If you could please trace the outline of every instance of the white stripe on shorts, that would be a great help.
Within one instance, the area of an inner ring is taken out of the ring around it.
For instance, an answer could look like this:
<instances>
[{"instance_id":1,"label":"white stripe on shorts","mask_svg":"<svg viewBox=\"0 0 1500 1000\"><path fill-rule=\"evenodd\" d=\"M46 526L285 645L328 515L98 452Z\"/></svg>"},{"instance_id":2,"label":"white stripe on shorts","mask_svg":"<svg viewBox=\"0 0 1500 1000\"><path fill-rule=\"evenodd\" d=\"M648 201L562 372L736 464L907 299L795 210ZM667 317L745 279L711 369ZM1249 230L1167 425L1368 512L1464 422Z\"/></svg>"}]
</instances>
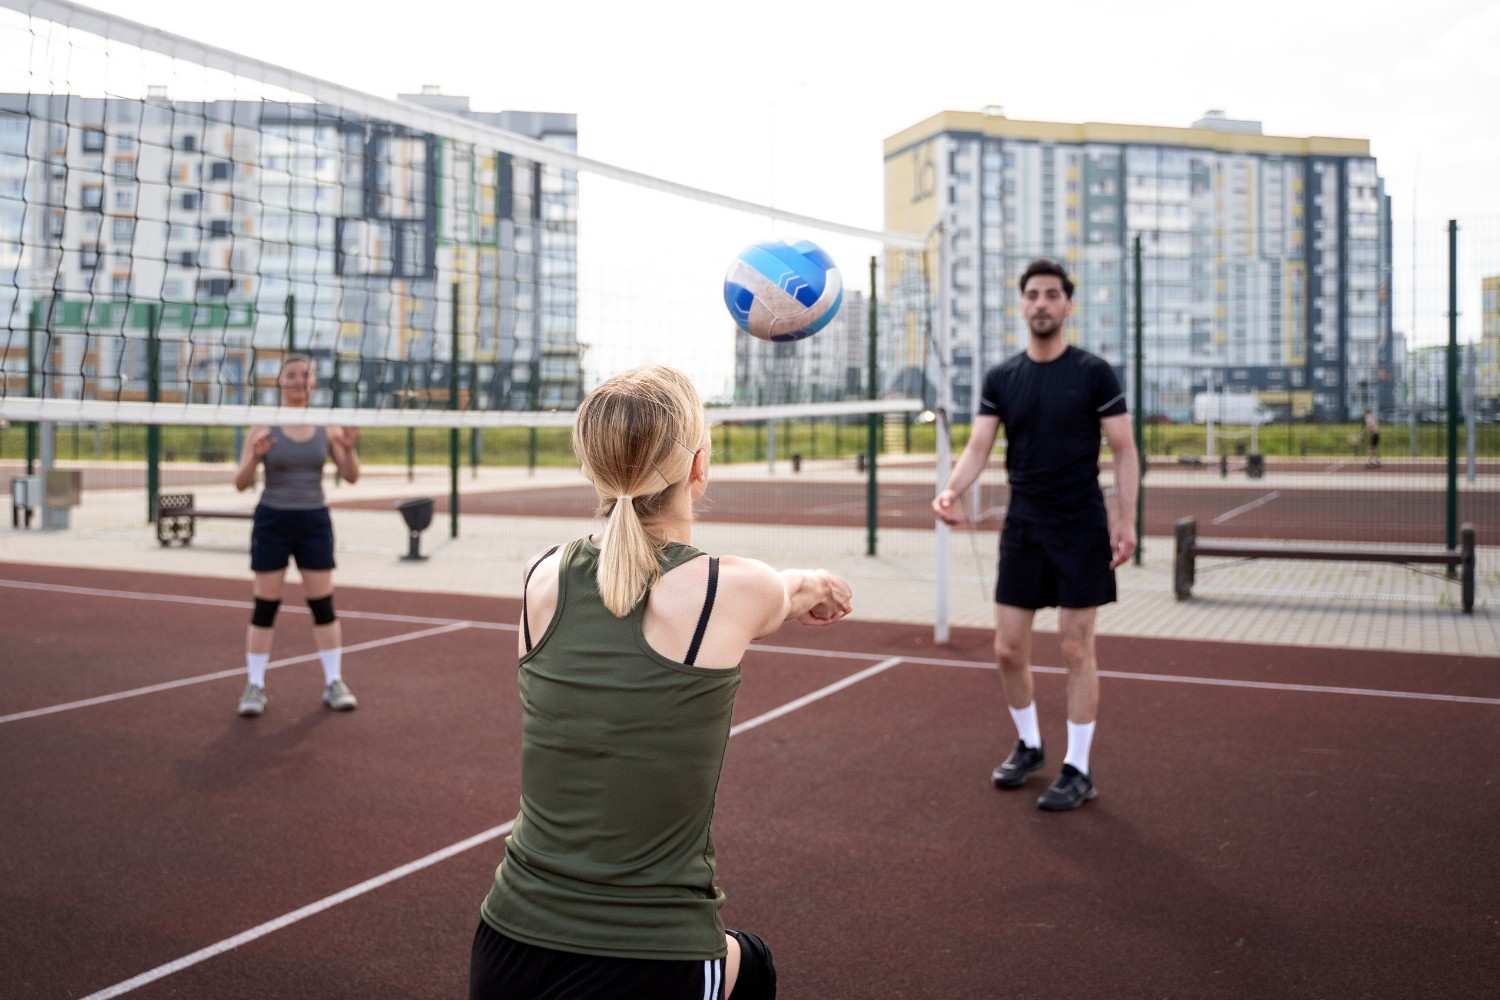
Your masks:
<instances>
[{"instance_id":1,"label":"white stripe on shorts","mask_svg":"<svg viewBox=\"0 0 1500 1000\"><path fill-rule=\"evenodd\" d=\"M703 1000L722 1000L722 977L724 960L705 960L704 965L704 985Z\"/></svg>"}]
</instances>

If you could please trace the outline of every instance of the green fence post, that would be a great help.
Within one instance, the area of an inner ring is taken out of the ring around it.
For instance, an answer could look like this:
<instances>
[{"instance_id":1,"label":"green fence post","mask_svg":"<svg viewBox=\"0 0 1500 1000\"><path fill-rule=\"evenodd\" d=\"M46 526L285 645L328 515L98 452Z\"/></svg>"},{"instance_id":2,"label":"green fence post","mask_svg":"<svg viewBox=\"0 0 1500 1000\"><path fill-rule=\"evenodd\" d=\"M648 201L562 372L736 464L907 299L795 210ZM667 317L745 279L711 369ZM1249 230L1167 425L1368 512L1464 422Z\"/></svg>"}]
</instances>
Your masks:
<instances>
[{"instance_id":1,"label":"green fence post","mask_svg":"<svg viewBox=\"0 0 1500 1000\"><path fill-rule=\"evenodd\" d=\"M36 375L36 335L40 302L34 304L28 317L28 325L26 355L27 364L26 375L26 395L30 398L36 398L38 394ZM31 420L26 427L26 476L34 475L37 456L39 423Z\"/></svg>"},{"instance_id":2,"label":"green fence post","mask_svg":"<svg viewBox=\"0 0 1500 1000\"><path fill-rule=\"evenodd\" d=\"M1458 322L1457 261L1457 220L1448 220L1448 335L1446 367L1447 418L1446 511L1446 547L1451 550L1457 549L1457 486L1458 364L1457 334ZM1456 576L1456 567L1450 564L1447 572L1450 578Z\"/></svg>"},{"instance_id":3,"label":"green fence post","mask_svg":"<svg viewBox=\"0 0 1500 1000\"><path fill-rule=\"evenodd\" d=\"M460 308L460 285L456 280L451 286L451 308L450 312L451 342L449 370L449 410L456 411L459 407L459 375L460 353L459 328ZM457 538L459 534L459 476L460 462L459 439L460 433L457 426L451 426L449 431L450 491L450 538Z\"/></svg>"},{"instance_id":4,"label":"green fence post","mask_svg":"<svg viewBox=\"0 0 1500 1000\"><path fill-rule=\"evenodd\" d=\"M1147 466L1144 444L1145 401L1143 391L1143 282L1142 244L1141 237L1138 233L1134 238L1133 257L1134 304L1134 330L1135 334L1134 357L1134 433L1138 462L1138 485L1135 516L1137 544L1133 558L1135 566L1141 566L1143 562L1144 534L1144 479Z\"/></svg>"},{"instance_id":5,"label":"green fence post","mask_svg":"<svg viewBox=\"0 0 1500 1000\"><path fill-rule=\"evenodd\" d=\"M147 397L149 402L158 403L160 398L160 343L159 339L160 305L156 303L147 303L147 341L146 345L147 385ZM155 523L160 489L160 455L161 427L156 424L147 424L147 494L148 510L147 523Z\"/></svg>"},{"instance_id":6,"label":"green fence post","mask_svg":"<svg viewBox=\"0 0 1500 1000\"><path fill-rule=\"evenodd\" d=\"M867 486L866 490L867 542L867 556L875 556L877 549L878 487L876 468L877 464L877 415L873 412L867 415ZM867 354L867 398L873 401L878 397L878 379L876 353L877 343L877 259L873 254L869 261L869 291Z\"/></svg>"}]
</instances>

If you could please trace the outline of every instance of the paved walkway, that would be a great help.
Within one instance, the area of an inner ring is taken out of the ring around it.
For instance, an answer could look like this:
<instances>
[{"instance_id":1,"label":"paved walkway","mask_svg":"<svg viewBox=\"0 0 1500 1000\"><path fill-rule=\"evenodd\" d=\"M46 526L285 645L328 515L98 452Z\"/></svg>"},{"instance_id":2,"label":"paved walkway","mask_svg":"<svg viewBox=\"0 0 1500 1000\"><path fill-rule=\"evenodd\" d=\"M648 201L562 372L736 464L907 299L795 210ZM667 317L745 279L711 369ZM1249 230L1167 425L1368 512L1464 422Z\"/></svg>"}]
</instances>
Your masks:
<instances>
[{"instance_id":1,"label":"paved walkway","mask_svg":"<svg viewBox=\"0 0 1500 1000\"><path fill-rule=\"evenodd\" d=\"M1466 654L1500 658L1500 547L1481 548L1478 605L1471 616L1458 612L1457 584L1392 565L1261 561L1231 565L1227 560L1200 560L1194 600L1179 604L1171 593L1171 538L1147 537L1144 567L1126 566L1119 573L1121 600L1100 612L1100 633L1109 634ZM552 543L583 534L593 523L582 519L466 516L461 521L461 538L449 539L447 517L440 514L423 538L426 562L402 562L407 536L397 512L340 510L336 515L340 581L408 590L518 596L524 560ZM931 624L936 616L935 532L883 529L875 557L866 556L862 528L700 524L695 541L707 549L753 556L779 566L822 566L848 577L856 593L856 618ZM202 521L192 547L161 549L144 517L145 497L139 489L89 490L66 532L17 531L0 526L0 561L113 568L247 579L248 521ZM950 623L987 628L992 619L995 536L954 532L950 550ZM445 469L426 469L410 484L400 475L368 475L358 484L329 491L342 500L444 495L450 483ZM575 469L485 469L460 475L461 490L522 489L579 482ZM192 486L201 505L251 510L256 497L221 484ZM810 480L857 475L846 463L807 463L802 474ZM770 474L765 464L715 468L718 479L755 479ZM1055 612L1041 612L1038 627L1055 629Z\"/></svg>"}]
</instances>

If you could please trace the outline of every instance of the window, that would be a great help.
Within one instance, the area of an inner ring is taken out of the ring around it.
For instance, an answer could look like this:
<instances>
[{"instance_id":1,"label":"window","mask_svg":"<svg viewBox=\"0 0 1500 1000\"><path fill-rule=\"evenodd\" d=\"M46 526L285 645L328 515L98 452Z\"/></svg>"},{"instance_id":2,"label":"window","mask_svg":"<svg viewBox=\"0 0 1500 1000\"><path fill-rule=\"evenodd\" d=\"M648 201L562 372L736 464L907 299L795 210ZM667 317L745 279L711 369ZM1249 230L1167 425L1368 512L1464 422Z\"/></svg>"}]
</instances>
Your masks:
<instances>
[{"instance_id":1,"label":"window","mask_svg":"<svg viewBox=\"0 0 1500 1000\"><path fill-rule=\"evenodd\" d=\"M223 297L227 296L232 285L231 279L227 277L216 277L212 278L200 278L197 283L197 292L200 297Z\"/></svg>"},{"instance_id":2,"label":"window","mask_svg":"<svg viewBox=\"0 0 1500 1000\"><path fill-rule=\"evenodd\" d=\"M87 153L99 153L103 151L105 143L105 134L101 129L93 128L87 128L83 130L82 143L82 150Z\"/></svg>"},{"instance_id":3,"label":"window","mask_svg":"<svg viewBox=\"0 0 1500 1000\"><path fill-rule=\"evenodd\" d=\"M136 160L129 158L117 158L113 164L113 176L118 179L129 180L134 178Z\"/></svg>"},{"instance_id":4,"label":"window","mask_svg":"<svg viewBox=\"0 0 1500 1000\"><path fill-rule=\"evenodd\" d=\"M82 205L84 209L96 211L102 209L102 197L103 189L102 185L86 185L81 188Z\"/></svg>"},{"instance_id":5,"label":"window","mask_svg":"<svg viewBox=\"0 0 1500 1000\"><path fill-rule=\"evenodd\" d=\"M230 163L226 161L214 161L210 167L210 180L225 180L230 177L231 169Z\"/></svg>"},{"instance_id":6,"label":"window","mask_svg":"<svg viewBox=\"0 0 1500 1000\"><path fill-rule=\"evenodd\" d=\"M180 198L180 204L183 209L190 210L198 209L200 203L201 197L200 193L189 191L182 194Z\"/></svg>"},{"instance_id":7,"label":"window","mask_svg":"<svg viewBox=\"0 0 1500 1000\"><path fill-rule=\"evenodd\" d=\"M186 267L197 267L197 251L190 250L179 252L176 256L177 263L181 266Z\"/></svg>"},{"instance_id":8,"label":"window","mask_svg":"<svg viewBox=\"0 0 1500 1000\"><path fill-rule=\"evenodd\" d=\"M85 270L93 270L98 267L100 256L98 244L85 243L80 246L80 267Z\"/></svg>"},{"instance_id":9,"label":"window","mask_svg":"<svg viewBox=\"0 0 1500 1000\"><path fill-rule=\"evenodd\" d=\"M115 242L129 243L133 240L134 230L134 221L126 218L114 218L112 228L112 237Z\"/></svg>"},{"instance_id":10,"label":"window","mask_svg":"<svg viewBox=\"0 0 1500 1000\"><path fill-rule=\"evenodd\" d=\"M230 233L230 225L229 220L221 219L215 219L210 221L209 236L215 238L229 237Z\"/></svg>"},{"instance_id":11,"label":"window","mask_svg":"<svg viewBox=\"0 0 1500 1000\"><path fill-rule=\"evenodd\" d=\"M114 199L114 205L116 209L129 209L133 207L134 201L134 193L132 189L116 189Z\"/></svg>"},{"instance_id":12,"label":"window","mask_svg":"<svg viewBox=\"0 0 1500 1000\"><path fill-rule=\"evenodd\" d=\"M186 134L180 137L179 148L187 152L193 152L197 150L197 139L196 135L190 134Z\"/></svg>"},{"instance_id":13,"label":"window","mask_svg":"<svg viewBox=\"0 0 1500 1000\"><path fill-rule=\"evenodd\" d=\"M58 211L50 214L48 220L48 235L50 239L55 239L59 240L63 238L65 227L65 213Z\"/></svg>"},{"instance_id":14,"label":"window","mask_svg":"<svg viewBox=\"0 0 1500 1000\"><path fill-rule=\"evenodd\" d=\"M130 288L130 279L128 275L115 275L112 279L111 290L113 295L117 297L128 297Z\"/></svg>"}]
</instances>

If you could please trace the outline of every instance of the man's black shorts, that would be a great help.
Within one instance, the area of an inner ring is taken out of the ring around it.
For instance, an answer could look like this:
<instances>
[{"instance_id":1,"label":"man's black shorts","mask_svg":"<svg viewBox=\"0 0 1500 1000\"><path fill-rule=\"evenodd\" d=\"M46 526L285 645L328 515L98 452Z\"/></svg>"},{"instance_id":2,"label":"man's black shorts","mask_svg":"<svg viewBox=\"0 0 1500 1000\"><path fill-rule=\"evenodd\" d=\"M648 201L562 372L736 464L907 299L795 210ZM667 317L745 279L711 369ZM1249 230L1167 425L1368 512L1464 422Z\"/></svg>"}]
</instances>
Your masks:
<instances>
[{"instance_id":1,"label":"man's black shorts","mask_svg":"<svg viewBox=\"0 0 1500 1000\"><path fill-rule=\"evenodd\" d=\"M1115 576L1110 564L1112 557L1107 515L1102 507L1063 519L1049 520L1007 517L1000 539L1000 557L995 599L1000 604L1029 609L1057 606L1068 608L1092 608L1117 601Z\"/></svg>"},{"instance_id":2,"label":"man's black shorts","mask_svg":"<svg viewBox=\"0 0 1500 1000\"><path fill-rule=\"evenodd\" d=\"M330 514L326 507L307 510L280 510L259 505L255 510L251 537L251 567L253 572L270 572L287 568L289 560L295 557L299 570L321 571L334 569L334 536Z\"/></svg>"},{"instance_id":3,"label":"man's black shorts","mask_svg":"<svg viewBox=\"0 0 1500 1000\"><path fill-rule=\"evenodd\" d=\"M480 920L471 951L469 1000L526 1000L530 998L636 998L658 1000L724 1000L724 959L700 960L660 960L617 958L559 951L517 941L499 933Z\"/></svg>"}]
</instances>

